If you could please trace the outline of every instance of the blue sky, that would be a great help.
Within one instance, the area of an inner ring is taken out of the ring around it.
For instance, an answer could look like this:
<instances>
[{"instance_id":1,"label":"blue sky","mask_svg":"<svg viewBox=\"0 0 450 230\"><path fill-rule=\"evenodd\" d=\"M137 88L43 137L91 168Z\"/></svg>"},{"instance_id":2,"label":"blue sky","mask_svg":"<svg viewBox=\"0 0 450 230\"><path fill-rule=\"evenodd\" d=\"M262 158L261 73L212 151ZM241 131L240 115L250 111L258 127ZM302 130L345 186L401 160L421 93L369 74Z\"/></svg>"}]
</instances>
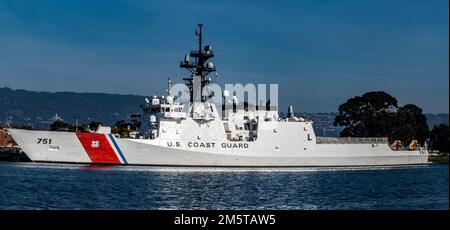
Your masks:
<instances>
[{"instance_id":1,"label":"blue sky","mask_svg":"<svg viewBox=\"0 0 450 230\"><path fill-rule=\"evenodd\" d=\"M279 83L279 96L281 111L291 103L296 111L325 112L337 111L337 106L347 99L371 90L383 90L396 97L401 104L414 103L423 108L425 112L436 113L449 111L449 27L448 0L315 0L293 1L179 1L110 0L104 1L78 0L74 1L46 0L0 0L0 87L6 86L17 89L48 91L104 92L126 94L153 95L157 90L163 91L168 76L177 83L188 73L177 66L189 49L195 48L196 41L193 32L198 21L205 23L205 40L213 46L216 56L213 60L218 70L218 83Z\"/></svg>"}]
</instances>

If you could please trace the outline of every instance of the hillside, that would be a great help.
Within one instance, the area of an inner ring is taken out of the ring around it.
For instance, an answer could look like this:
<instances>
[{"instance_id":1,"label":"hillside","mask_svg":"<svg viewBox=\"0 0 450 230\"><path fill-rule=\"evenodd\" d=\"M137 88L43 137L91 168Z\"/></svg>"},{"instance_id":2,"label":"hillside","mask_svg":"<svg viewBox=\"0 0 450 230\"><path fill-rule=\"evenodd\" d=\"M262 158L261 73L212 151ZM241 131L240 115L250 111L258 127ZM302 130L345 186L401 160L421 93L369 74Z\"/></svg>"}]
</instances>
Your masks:
<instances>
[{"instance_id":1,"label":"hillside","mask_svg":"<svg viewBox=\"0 0 450 230\"><path fill-rule=\"evenodd\" d=\"M442 123L449 124L449 114L447 113L441 113L439 114L425 114L426 118L427 118L427 122L430 130L432 129L434 125L438 125Z\"/></svg>"},{"instance_id":2,"label":"hillside","mask_svg":"<svg viewBox=\"0 0 450 230\"><path fill-rule=\"evenodd\" d=\"M75 115L80 117L80 122L87 121L88 119L102 121L106 124L113 124L116 120L125 119L131 113L140 112L139 106L144 100L145 96L108 94L102 93L84 93L62 92L51 93L49 92L38 92L23 90L14 90L5 87L0 89L0 123L4 123L8 119L15 124L26 123L33 123L44 120L48 120L57 113L59 117L63 118L65 121L73 123Z\"/></svg>"},{"instance_id":3,"label":"hillside","mask_svg":"<svg viewBox=\"0 0 450 230\"><path fill-rule=\"evenodd\" d=\"M15 90L5 87L0 89L0 125L5 124L8 119L11 124L20 125L26 123L32 124L34 128L47 129L50 123L50 118L56 114L67 122L74 124L75 116L79 117L80 124L89 121L100 121L107 125L111 125L119 120L126 119L132 113L136 113L140 112L140 106L144 100L145 96L112 94L100 93L85 93L63 92L49 93L51 92L39 92L23 90ZM328 135L337 135L338 131L334 132L335 128L332 125L336 114L332 113L313 113L309 114L302 114L313 119L318 133L323 134L325 127ZM448 123L448 114L425 114L428 120L428 124L431 129L434 125L442 123Z\"/></svg>"}]
</instances>

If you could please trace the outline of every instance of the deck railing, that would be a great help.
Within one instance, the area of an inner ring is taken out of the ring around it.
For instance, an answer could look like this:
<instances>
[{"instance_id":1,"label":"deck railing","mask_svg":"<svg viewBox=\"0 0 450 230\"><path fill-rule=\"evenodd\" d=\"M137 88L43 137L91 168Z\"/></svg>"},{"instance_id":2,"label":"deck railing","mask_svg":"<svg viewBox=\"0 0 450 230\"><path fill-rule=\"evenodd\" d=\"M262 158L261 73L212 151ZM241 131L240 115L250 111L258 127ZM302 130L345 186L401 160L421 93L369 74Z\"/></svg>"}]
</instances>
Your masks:
<instances>
[{"instance_id":1,"label":"deck railing","mask_svg":"<svg viewBox=\"0 0 450 230\"><path fill-rule=\"evenodd\" d=\"M365 138L344 137L344 138L324 137L316 137L316 140L317 144L387 144L388 142L388 138L381 137Z\"/></svg>"}]
</instances>

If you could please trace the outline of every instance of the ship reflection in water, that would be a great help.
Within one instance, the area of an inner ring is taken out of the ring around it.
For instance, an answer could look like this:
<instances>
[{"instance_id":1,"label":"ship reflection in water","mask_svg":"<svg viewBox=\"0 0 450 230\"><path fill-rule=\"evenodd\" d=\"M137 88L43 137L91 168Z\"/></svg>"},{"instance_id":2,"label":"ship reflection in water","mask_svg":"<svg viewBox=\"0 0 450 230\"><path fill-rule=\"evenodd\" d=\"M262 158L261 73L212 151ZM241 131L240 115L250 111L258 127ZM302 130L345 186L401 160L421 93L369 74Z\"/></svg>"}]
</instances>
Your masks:
<instances>
[{"instance_id":1,"label":"ship reflection in water","mask_svg":"<svg viewBox=\"0 0 450 230\"><path fill-rule=\"evenodd\" d=\"M184 168L124 167L23 163L0 162L0 194L0 209L173 209L395 209L449 209L448 190L448 164L436 164L413 167L334 168L308 168L273 170L235 168L231 169L211 168Z\"/></svg>"}]
</instances>

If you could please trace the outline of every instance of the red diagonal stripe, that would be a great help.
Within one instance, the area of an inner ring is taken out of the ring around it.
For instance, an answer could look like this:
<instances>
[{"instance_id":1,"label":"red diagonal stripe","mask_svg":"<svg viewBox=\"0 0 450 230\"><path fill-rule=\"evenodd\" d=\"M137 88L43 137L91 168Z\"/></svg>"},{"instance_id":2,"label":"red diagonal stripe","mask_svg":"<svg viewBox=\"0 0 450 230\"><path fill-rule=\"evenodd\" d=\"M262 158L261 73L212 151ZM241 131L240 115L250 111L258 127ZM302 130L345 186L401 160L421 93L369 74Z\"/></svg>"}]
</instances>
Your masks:
<instances>
[{"instance_id":1,"label":"red diagonal stripe","mask_svg":"<svg viewBox=\"0 0 450 230\"><path fill-rule=\"evenodd\" d=\"M89 157L92 163L100 163L117 164L121 163L107 139L106 135L102 134L92 133L76 133L79 140ZM93 141L98 141L98 147L92 145Z\"/></svg>"}]
</instances>

